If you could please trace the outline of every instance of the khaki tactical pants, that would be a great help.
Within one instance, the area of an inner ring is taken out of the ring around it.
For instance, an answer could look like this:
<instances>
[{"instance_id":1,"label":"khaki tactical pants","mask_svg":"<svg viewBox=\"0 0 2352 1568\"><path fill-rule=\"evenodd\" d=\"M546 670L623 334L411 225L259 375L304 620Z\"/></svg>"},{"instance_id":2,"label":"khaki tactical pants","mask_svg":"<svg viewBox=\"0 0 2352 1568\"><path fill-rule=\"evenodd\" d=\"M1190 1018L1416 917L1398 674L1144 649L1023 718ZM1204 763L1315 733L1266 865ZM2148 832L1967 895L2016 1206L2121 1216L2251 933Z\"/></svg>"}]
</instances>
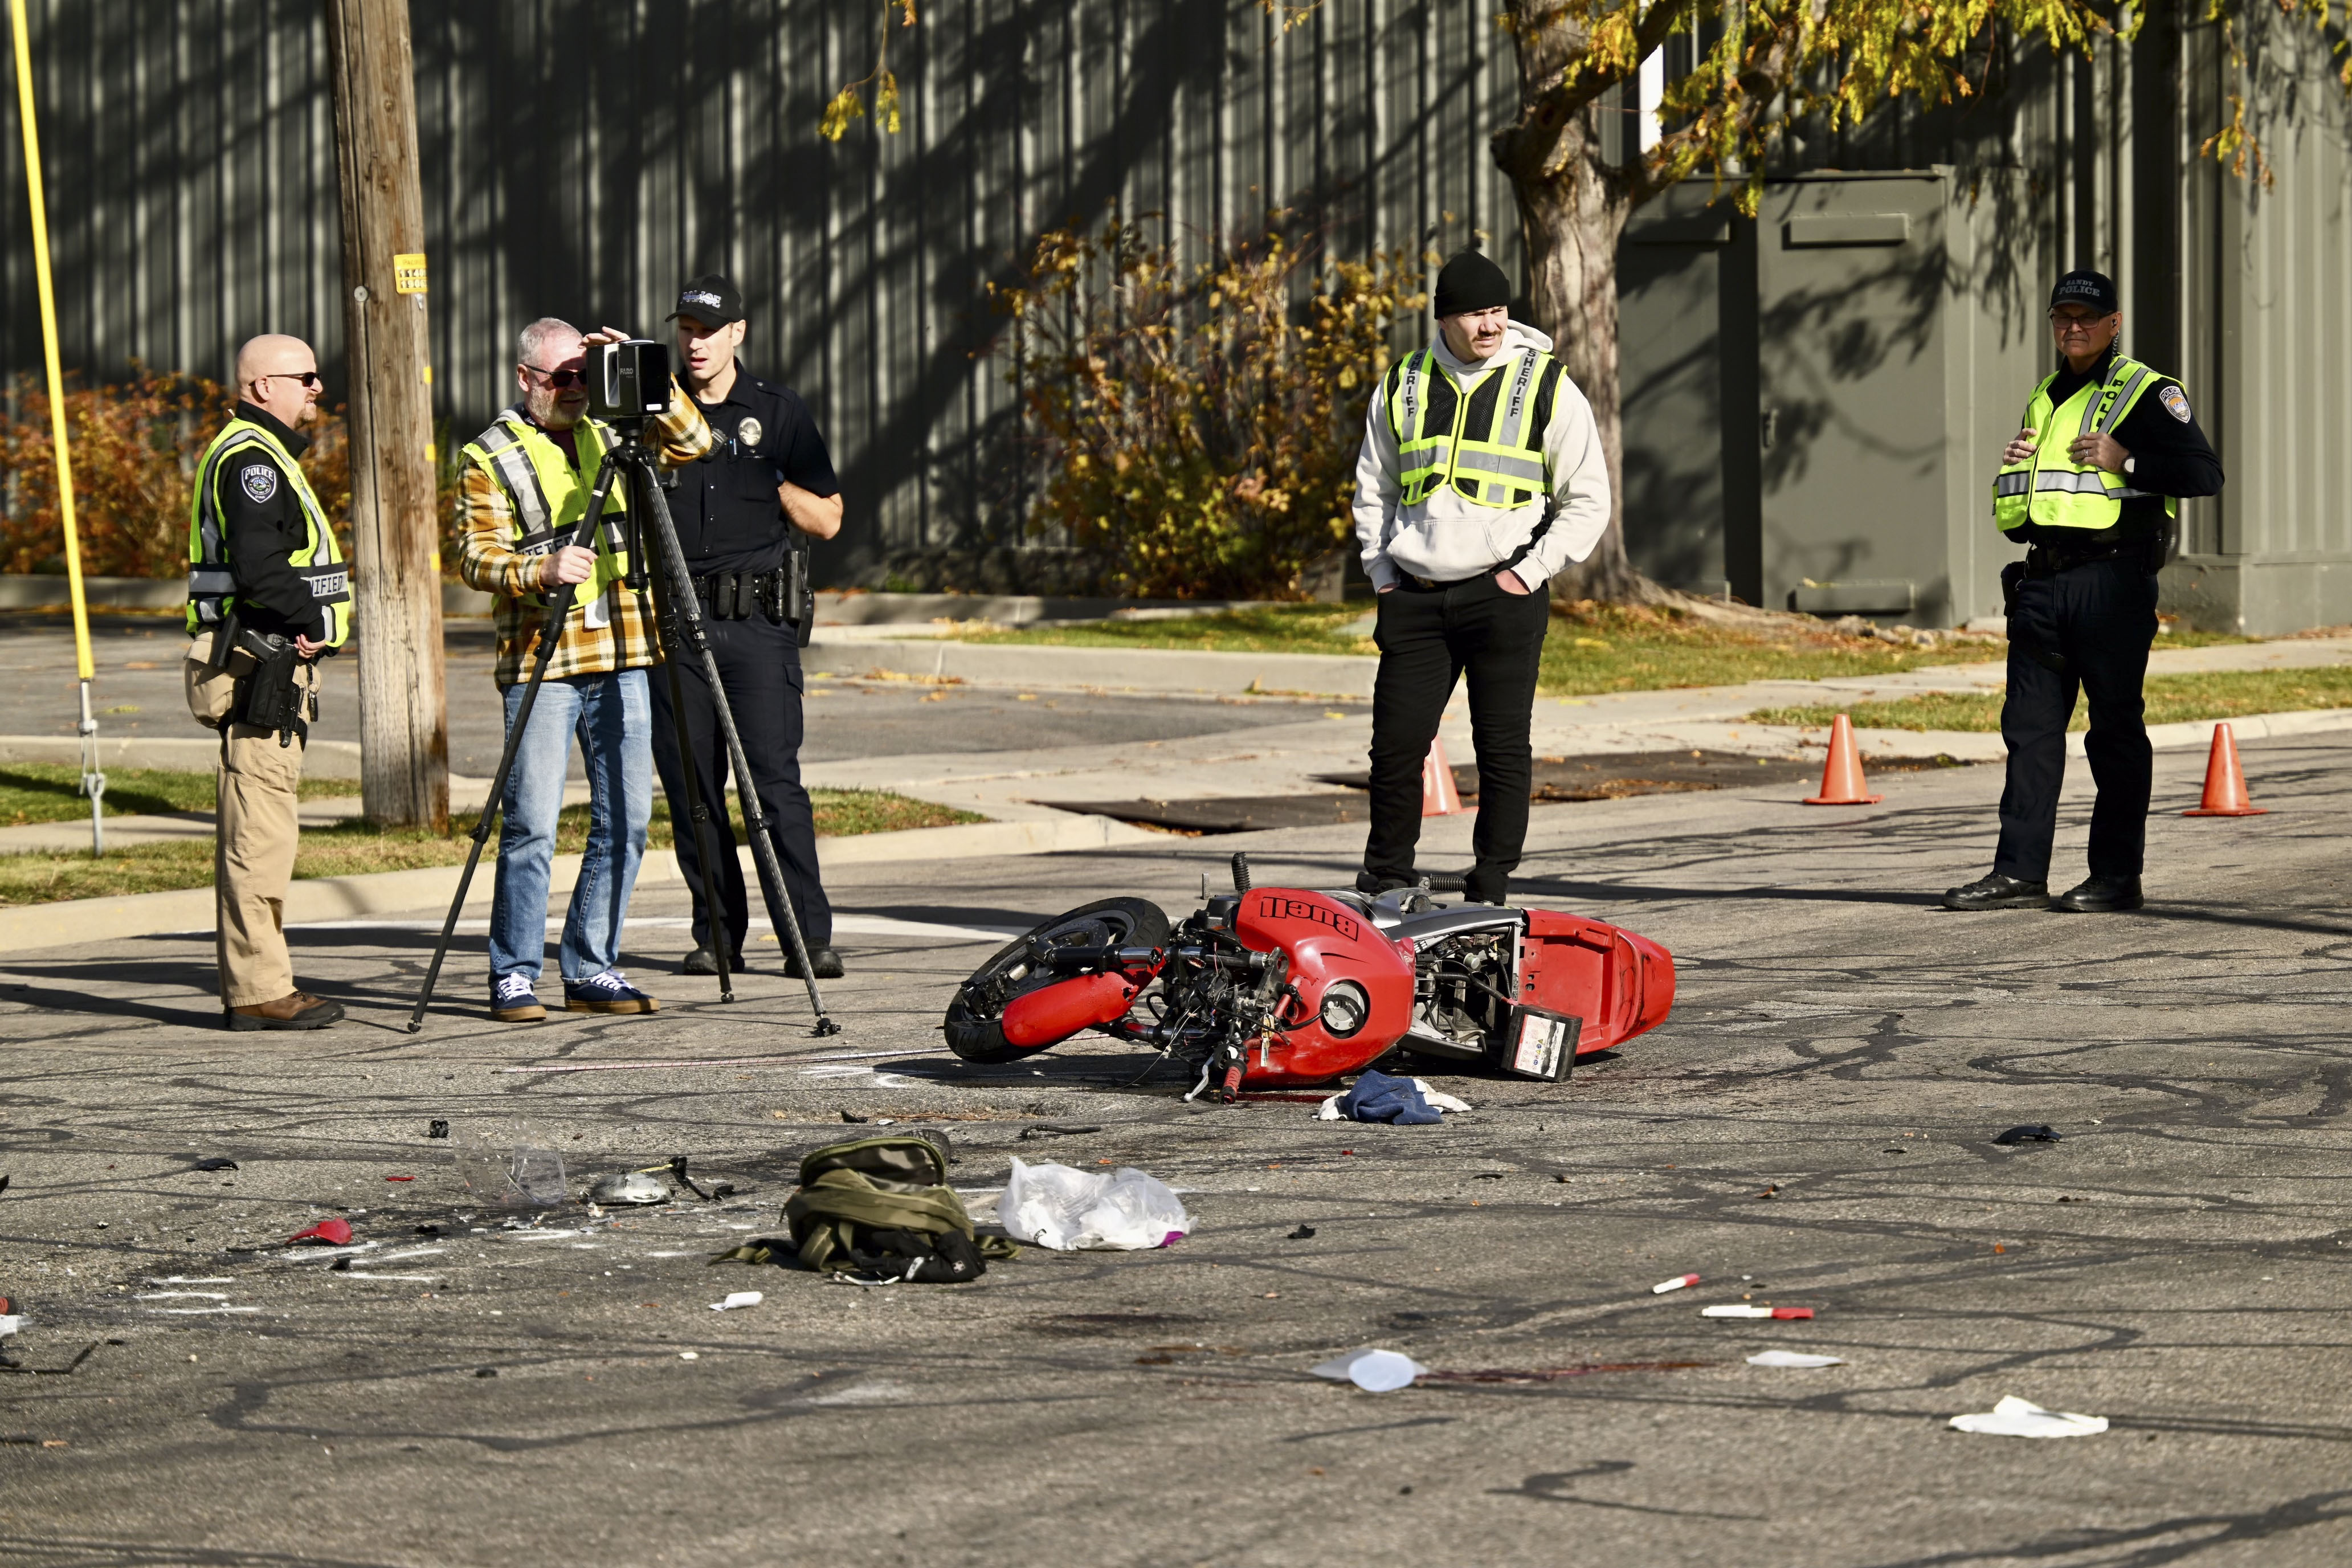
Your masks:
<instances>
[{"instance_id":1,"label":"khaki tactical pants","mask_svg":"<svg viewBox=\"0 0 2352 1568\"><path fill-rule=\"evenodd\" d=\"M281 748L277 732L239 724L223 726L223 753L216 775L216 950L223 1005L232 1008L274 1002L296 990L282 927L284 900L291 879L299 842L299 785L305 747L299 734ZM299 669L314 704L318 676L315 666L302 665Z\"/></svg>"}]
</instances>

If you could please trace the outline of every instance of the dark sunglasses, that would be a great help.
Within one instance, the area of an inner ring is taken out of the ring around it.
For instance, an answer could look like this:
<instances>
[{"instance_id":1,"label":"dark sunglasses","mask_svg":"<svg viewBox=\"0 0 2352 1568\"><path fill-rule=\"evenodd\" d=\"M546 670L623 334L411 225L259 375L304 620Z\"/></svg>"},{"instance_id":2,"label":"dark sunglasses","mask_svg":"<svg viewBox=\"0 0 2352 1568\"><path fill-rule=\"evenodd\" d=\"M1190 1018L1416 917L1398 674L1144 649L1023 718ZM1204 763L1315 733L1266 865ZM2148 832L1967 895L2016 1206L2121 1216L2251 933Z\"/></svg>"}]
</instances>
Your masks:
<instances>
[{"instance_id":1,"label":"dark sunglasses","mask_svg":"<svg viewBox=\"0 0 2352 1568\"><path fill-rule=\"evenodd\" d=\"M316 370L300 373L269 373L257 378L265 381L270 379L295 379L308 388L315 388L322 385L322 378Z\"/></svg>"},{"instance_id":2,"label":"dark sunglasses","mask_svg":"<svg viewBox=\"0 0 2352 1568\"><path fill-rule=\"evenodd\" d=\"M584 371L568 369L548 370L525 363L520 367L528 372L544 377L551 387L561 390L586 385Z\"/></svg>"}]
</instances>

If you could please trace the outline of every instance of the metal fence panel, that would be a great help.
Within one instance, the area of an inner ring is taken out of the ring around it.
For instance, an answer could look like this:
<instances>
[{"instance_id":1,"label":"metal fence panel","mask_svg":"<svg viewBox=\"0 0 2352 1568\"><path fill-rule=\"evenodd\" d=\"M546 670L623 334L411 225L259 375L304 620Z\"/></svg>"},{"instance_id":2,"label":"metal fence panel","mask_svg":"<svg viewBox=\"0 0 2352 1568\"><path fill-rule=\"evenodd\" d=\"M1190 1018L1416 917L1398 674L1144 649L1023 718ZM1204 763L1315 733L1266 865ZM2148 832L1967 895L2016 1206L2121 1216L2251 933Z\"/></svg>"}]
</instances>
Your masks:
<instances>
[{"instance_id":1,"label":"metal fence panel","mask_svg":"<svg viewBox=\"0 0 2352 1568\"><path fill-rule=\"evenodd\" d=\"M746 363L802 391L829 438L850 502L850 526L825 566L835 580L881 581L893 559L1018 537L991 442L1012 414L984 285L1014 280L1037 233L1067 221L1160 210L1193 233L1251 226L1277 205L1319 215L1337 253L1462 243L1475 228L1511 272L1520 254L1510 195L1485 144L1516 92L1509 44L1486 9L1428 0L1329 0L1290 34L1255 0L954 0L889 33L903 121L895 138L863 120L836 145L815 134L824 102L841 83L866 72L891 13L871 0L415 0L411 6L430 266L436 411L461 442L513 396L510 345L519 328L542 313L655 332L684 276L725 269L743 287L753 321ZM331 97L321 8L312 0L29 0L67 364L91 378L120 377L132 363L226 378L236 343L259 331L289 331L314 342L340 398L342 315ZM0 166L12 195L0 220L0 355L12 374L38 367L39 343L17 138L5 137Z\"/></svg>"}]
</instances>

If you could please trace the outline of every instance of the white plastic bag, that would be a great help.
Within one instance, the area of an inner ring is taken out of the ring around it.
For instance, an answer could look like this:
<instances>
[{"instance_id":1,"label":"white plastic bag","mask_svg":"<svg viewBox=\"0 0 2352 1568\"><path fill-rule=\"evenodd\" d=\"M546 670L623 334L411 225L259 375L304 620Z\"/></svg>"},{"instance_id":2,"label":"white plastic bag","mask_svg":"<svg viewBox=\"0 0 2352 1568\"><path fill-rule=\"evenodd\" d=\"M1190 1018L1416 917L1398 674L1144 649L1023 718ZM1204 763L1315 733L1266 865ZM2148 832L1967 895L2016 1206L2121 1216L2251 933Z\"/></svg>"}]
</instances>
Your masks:
<instances>
[{"instance_id":1,"label":"white plastic bag","mask_svg":"<svg viewBox=\"0 0 2352 1568\"><path fill-rule=\"evenodd\" d=\"M1010 1176L996 1210L1000 1223L1013 1237L1052 1249L1147 1249L1167 1245L1191 1232L1194 1223L1170 1187L1137 1169L1122 1167L1106 1173L1089 1173L1051 1162L1032 1166L1014 1157Z\"/></svg>"}]
</instances>

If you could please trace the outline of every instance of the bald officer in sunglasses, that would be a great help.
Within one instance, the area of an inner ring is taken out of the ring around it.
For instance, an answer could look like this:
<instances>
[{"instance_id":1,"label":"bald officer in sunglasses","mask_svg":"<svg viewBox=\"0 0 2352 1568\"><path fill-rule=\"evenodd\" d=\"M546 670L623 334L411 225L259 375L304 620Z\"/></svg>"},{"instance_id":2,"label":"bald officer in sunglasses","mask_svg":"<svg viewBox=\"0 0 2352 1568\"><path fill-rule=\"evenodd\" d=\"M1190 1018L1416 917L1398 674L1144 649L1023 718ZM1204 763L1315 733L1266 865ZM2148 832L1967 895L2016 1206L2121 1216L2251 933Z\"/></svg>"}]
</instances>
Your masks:
<instances>
[{"instance_id":1,"label":"bald officer in sunglasses","mask_svg":"<svg viewBox=\"0 0 2352 1568\"><path fill-rule=\"evenodd\" d=\"M205 450L194 487L189 542L187 693L192 716L222 735L216 785L216 956L226 1026L233 1030L315 1029L341 1018L341 1005L307 994L295 984L281 922L299 840L299 788L309 721L317 718L317 660L342 647L349 635L352 595L332 527L297 460L310 444L298 429L314 419L322 387L311 347L291 335L268 334L247 341L237 354L235 415Z\"/></svg>"}]
</instances>

